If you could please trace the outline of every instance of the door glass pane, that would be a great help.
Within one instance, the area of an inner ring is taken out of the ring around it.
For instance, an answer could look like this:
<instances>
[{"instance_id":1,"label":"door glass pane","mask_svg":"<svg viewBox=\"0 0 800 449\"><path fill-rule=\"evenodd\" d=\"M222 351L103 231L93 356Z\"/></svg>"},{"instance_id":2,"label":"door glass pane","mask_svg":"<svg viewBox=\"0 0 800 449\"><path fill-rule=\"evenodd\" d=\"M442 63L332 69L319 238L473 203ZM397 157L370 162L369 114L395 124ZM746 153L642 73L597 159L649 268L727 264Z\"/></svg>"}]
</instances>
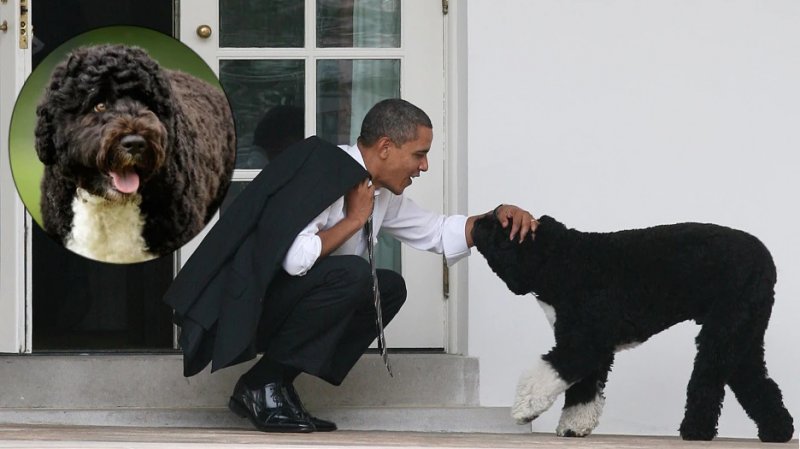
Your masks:
<instances>
[{"instance_id":1,"label":"door glass pane","mask_svg":"<svg viewBox=\"0 0 800 449\"><path fill-rule=\"evenodd\" d=\"M395 59L383 59L379 60L319 60L317 66L317 136L336 144L353 144L360 133L361 122L369 109L376 103L387 98L395 98L400 96L400 61Z\"/></svg>"},{"instance_id":2,"label":"door glass pane","mask_svg":"<svg viewBox=\"0 0 800 449\"><path fill-rule=\"evenodd\" d=\"M220 60L220 80L227 95L233 111L237 136L237 169L260 169L267 163L270 157L275 157L280 151L291 143L304 138L305 60Z\"/></svg>"},{"instance_id":3,"label":"door glass pane","mask_svg":"<svg viewBox=\"0 0 800 449\"><path fill-rule=\"evenodd\" d=\"M317 47L355 47L396 48L400 47L400 0L317 0Z\"/></svg>"},{"instance_id":4,"label":"door glass pane","mask_svg":"<svg viewBox=\"0 0 800 449\"><path fill-rule=\"evenodd\" d=\"M274 47L278 48L293 47L304 47L304 1L300 0L219 0L220 37L220 47Z\"/></svg>"},{"instance_id":5,"label":"door glass pane","mask_svg":"<svg viewBox=\"0 0 800 449\"><path fill-rule=\"evenodd\" d=\"M360 133L361 123L368 110L376 103L387 98L395 98L400 96L400 60L319 60L317 66L317 135L321 138L337 144L354 144ZM401 272L400 244L397 240L381 233L376 250L376 262L378 267Z\"/></svg>"}]
</instances>

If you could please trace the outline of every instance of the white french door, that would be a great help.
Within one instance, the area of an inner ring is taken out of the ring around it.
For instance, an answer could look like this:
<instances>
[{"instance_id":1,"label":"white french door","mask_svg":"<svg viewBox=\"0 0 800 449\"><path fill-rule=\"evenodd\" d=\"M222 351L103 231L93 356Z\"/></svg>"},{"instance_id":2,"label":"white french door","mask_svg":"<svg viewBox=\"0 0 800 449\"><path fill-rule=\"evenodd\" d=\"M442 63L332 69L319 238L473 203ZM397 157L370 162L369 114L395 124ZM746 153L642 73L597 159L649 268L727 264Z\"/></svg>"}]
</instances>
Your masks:
<instances>
[{"instance_id":1,"label":"white french door","mask_svg":"<svg viewBox=\"0 0 800 449\"><path fill-rule=\"evenodd\" d=\"M444 211L444 84L443 17L440 2L429 0L195 0L180 2L180 39L195 50L218 74L234 109L238 140L237 165L231 190L235 194L268 163L271 147L299 127L302 137L316 135L338 144L353 144L359 133L361 120L369 108L383 98L399 96L419 106L429 114L434 126L434 142L429 155L430 169L406 193L425 208L439 212ZM408 301L387 330L388 345L397 348L444 348L446 335L446 305L442 289L443 265L441 256L421 252L389 242L382 245L384 264L401 270L408 286ZM181 251L181 259L185 261L193 248L191 243Z\"/></svg>"},{"instance_id":2,"label":"white french door","mask_svg":"<svg viewBox=\"0 0 800 449\"><path fill-rule=\"evenodd\" d=\"M28 5L21 9L20 0L13 0L0 3L0 263L0 353L18 353L27 351L26 343L27 319L25 289L25 210L17 194L10 168L9 155L9 126L16 97L30 71L30 51L24 44L20 46L20 36L29 37L29 30L25 29L20 34L20 23L26 20L19 15Z\"/></svg>"}]
</instances>

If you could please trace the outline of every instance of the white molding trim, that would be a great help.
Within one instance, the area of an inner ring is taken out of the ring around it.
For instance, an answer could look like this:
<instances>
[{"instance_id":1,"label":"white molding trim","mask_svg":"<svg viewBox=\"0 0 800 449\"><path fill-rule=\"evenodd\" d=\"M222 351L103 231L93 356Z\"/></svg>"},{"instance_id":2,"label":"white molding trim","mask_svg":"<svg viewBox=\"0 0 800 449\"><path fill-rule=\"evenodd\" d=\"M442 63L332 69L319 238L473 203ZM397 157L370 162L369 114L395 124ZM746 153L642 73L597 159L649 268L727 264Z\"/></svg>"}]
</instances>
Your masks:
<instances>
[{"instance_id":1,"label":"white molding trim","mask_svg":"<svg viewBox=\"0 0 800 449\"><path fill-rule=\"evenodd\" d=\"M0 147L0 238L0 319L4 320L0 325L0 352L11 353L19 353L30 352L30 326L31 314L28 306L30 293L26 286L26 250L29 246L28 226L30 222L17 192L10 166L9 143L10 123L14 102L26 79L31 70L31 44L28 49L20 49L18 32L19 12L16 2L1 4L3 17L7 22L10 29L0 37L0 57L11 70L0 71L2 78L2 107L4 111L0 125L3 130Z\"/></svg>"},{"instance_id":2,"label":"white molding trim","mask_svg":"<svg viewBox=\"0 0 800 449\"><path fill-rule=\"evenodd\" d=\"M475 214L468 209L467 185L468 119L467 108L467 36L467 0L450 0L449 11L445 18L444 32L445 66L445 119L446 123L445 150L446 158L445 181L445 214ZM468 328L469 320L468 267L469 259L464 259L449 269L449 282L450 292L446 317L448 333L445 350L451 354L468 354Z\"/></svg>"}]
</instances>

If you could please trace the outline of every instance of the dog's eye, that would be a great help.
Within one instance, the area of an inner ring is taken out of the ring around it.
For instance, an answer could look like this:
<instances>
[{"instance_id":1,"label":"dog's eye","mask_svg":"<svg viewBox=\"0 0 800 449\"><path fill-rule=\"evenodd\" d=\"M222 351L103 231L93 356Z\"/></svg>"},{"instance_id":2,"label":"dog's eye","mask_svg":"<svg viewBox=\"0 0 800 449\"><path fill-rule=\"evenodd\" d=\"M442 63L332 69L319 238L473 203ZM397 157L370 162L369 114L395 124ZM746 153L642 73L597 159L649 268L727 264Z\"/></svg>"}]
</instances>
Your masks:
<instances>
[{"instance_id":1,"label":"dog's eye","mask_svg":"<svg viewBox=\"0 0 800 449\"><path fill-rule=\"evenodd\" d=\"M103 112L106 110L106 106L105 103L99 103L94 106L94 111L97 112Z\"/></svg>"}]
</instances>

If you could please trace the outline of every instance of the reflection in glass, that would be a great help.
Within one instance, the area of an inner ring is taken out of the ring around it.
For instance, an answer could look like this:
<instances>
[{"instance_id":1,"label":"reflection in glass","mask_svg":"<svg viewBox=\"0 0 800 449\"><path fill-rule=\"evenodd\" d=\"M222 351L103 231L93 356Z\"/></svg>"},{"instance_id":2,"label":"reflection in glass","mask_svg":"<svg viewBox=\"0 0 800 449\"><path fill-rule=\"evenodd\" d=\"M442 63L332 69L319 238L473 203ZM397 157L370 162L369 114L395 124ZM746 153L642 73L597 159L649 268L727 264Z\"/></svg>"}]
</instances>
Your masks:
<instances>
[{"instance_id":1,"label":"reflection in glass","mask_svg":"<svg viewBox=\"0 0 800 449\"><path fill-rule=\"evenodd\" d=\"M371 60L319 60L317 66L317 136L336 144L353 144L360 133L361 122L369 109L378 101L388 98L396 98L400 96L400 61L395 59Z\"/></svg>"},{"instance_id":2,"label":"reflection in glass","mask_svg":"<svg viewBox=\"0 0 800 449\"><path fill-rule=\"evenodd\" d=\"M304 128L305 74L303 60L221 60L220 65L220 79L230 102L234 115L237 137L237 169L260 169L283 148L305 136Z\"/></svg>"},{"instance_id":3,"label":"reflection in glass","mask_svg":"<svg viewBox=\"0 0 800 449\"><path fill-rule=\"evenodd\" d=\"M290 47L299 48L304 46L304 1L300 0L219 0L220 41L220 47L274 47L283 48Z\"/></svg>"},{"instance_id":4,"label":"reflection in glass","mask_svg":"<svg viewBox=\"0 0 800 449\"><path fill-rule=\"evenodd\" d=\"M387 98L396 98L400 96L400 60L367 60L319 60L317 66L317 136L336 144L355 144L360 133L361 123L368 110L376 103ZM390 236L380 233L376 252L376 263L379 268L387 268L401 273L400 242Z\"/></svg>"},{"instance_id":5,"label":"reflection in glass","mask_svg":"<svg viewBox=\"0 0 800 449\"><path fill-rule=\"evenodd\" d=\"M401 0L317 0L317 47L396 48L400 47L400 12Z\"/></svg>"}]
</instances>

